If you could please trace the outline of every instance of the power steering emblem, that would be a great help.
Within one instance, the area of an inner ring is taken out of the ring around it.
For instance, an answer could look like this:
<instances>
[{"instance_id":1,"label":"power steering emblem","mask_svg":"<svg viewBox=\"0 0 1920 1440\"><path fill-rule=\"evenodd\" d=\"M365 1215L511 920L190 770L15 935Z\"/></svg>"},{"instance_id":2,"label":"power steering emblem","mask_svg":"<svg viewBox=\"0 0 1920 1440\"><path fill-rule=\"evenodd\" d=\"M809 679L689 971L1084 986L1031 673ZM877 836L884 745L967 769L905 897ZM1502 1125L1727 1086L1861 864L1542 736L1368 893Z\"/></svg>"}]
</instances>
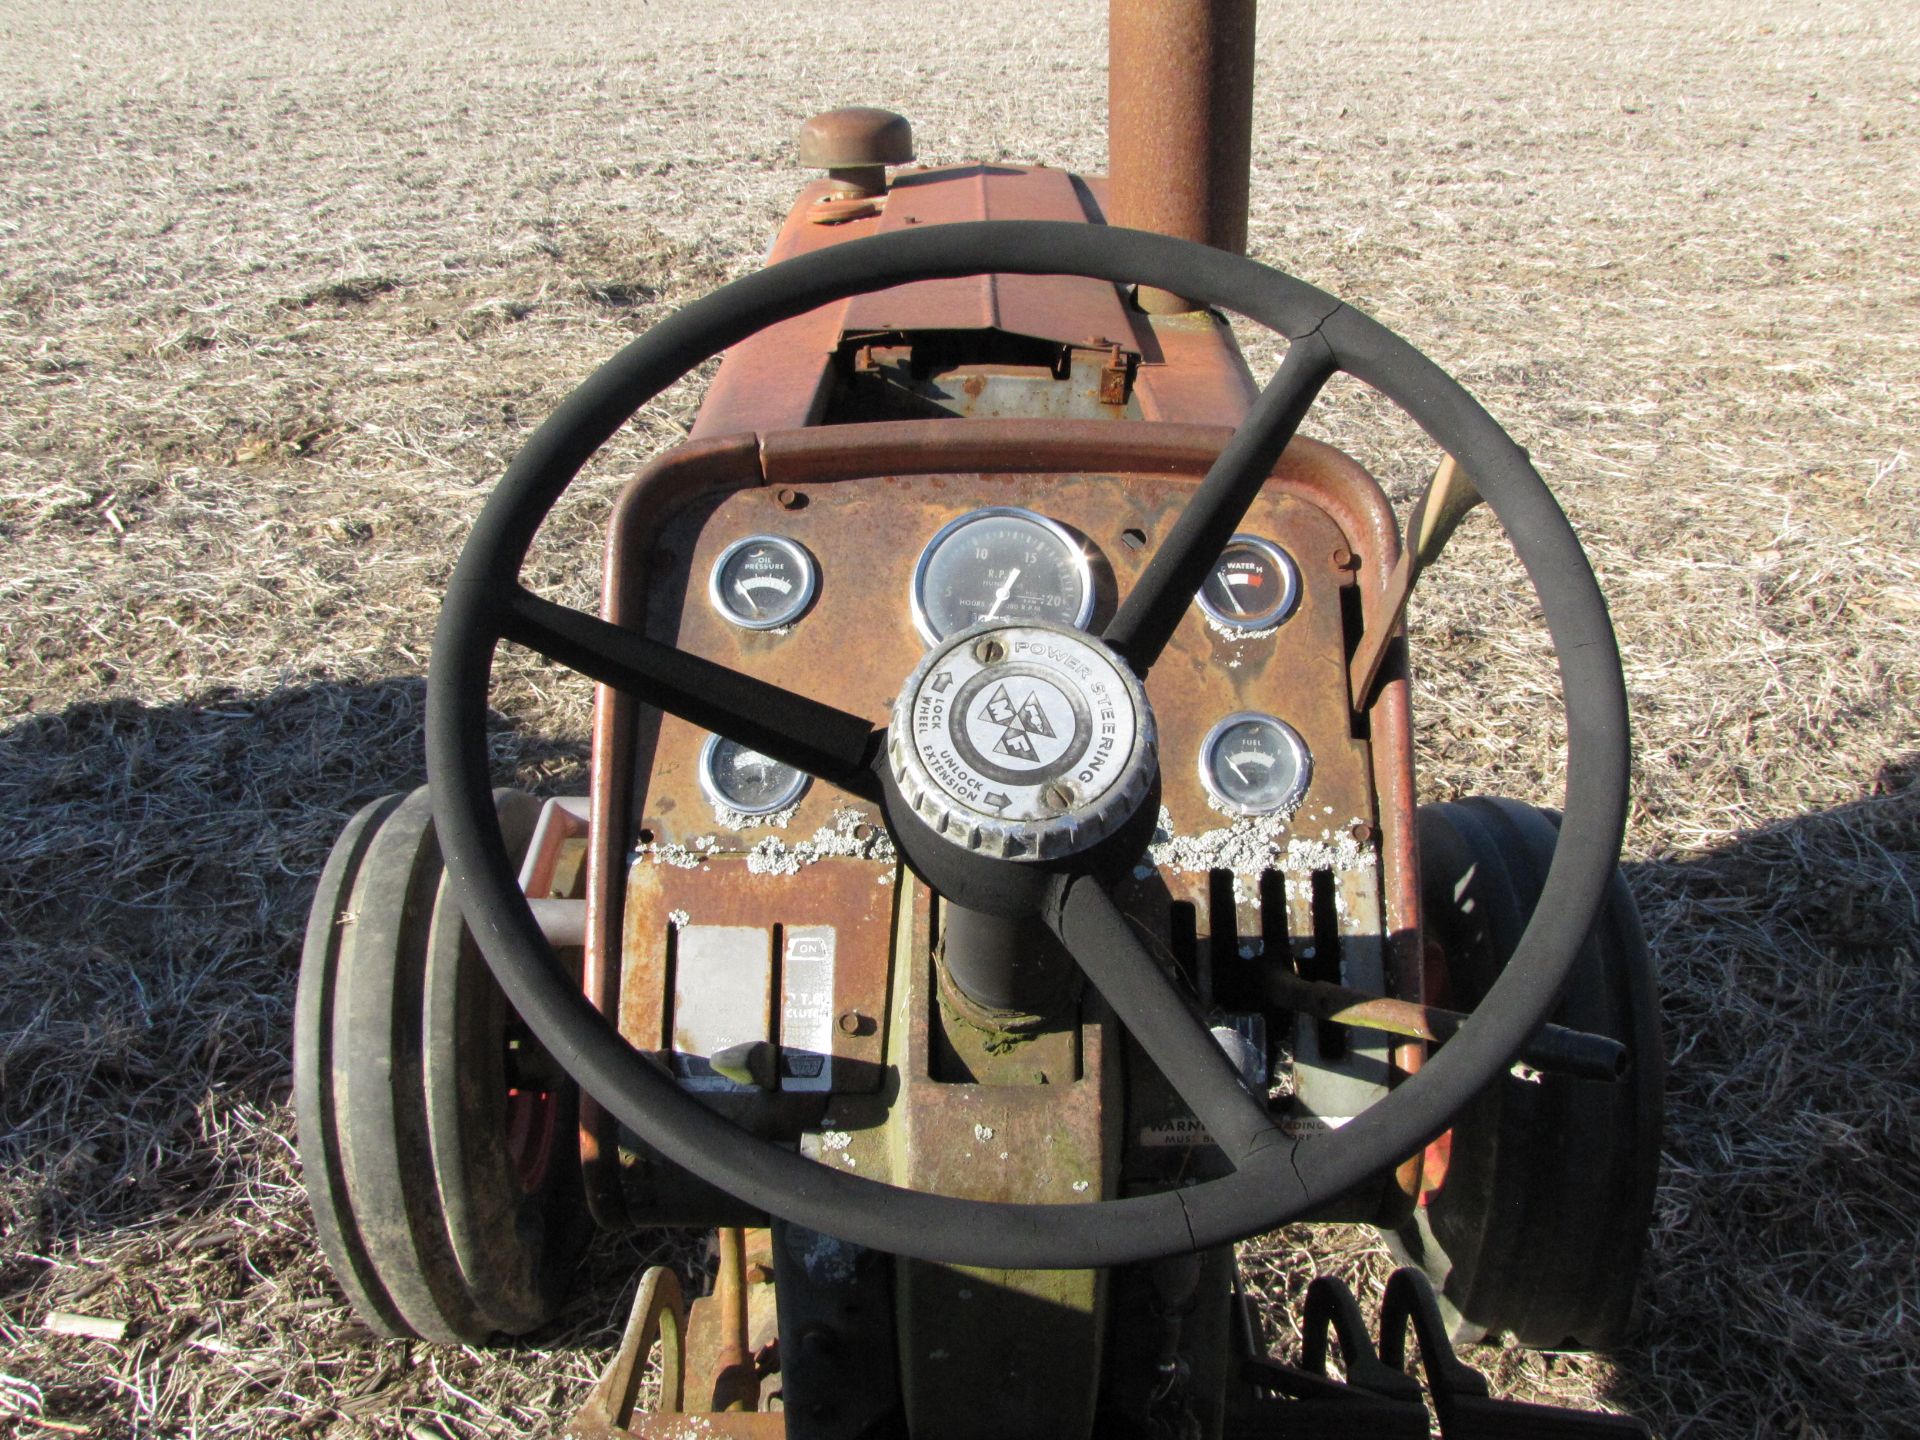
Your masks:
<instances>
[{"instance_id":1,"label":"power steering emblem","mask_svg":"<svg viewBox=\"0 0 1920 1440\"><path fill-rule=\"evenodd\" d=\"M1046 858L1079 851L1110 832L1131 815L1151 783L1156 758L1152 718L1138 680L1097 641L1067 628L1038 623L976 627L949 638L924 660L895 705L888 747L895 779L913 807L935 830L969 849L1012 859Z\"/></svg>"},{"instance_id":2,"label":"power steering emblem","mask_svg":"<svg viewBox=\"0 0 1920 1440\"><path fill-rule=\"evenodd\" d=\"M1054 779L1067 772L1087 748L1093 722L1085 696L1063 688L1037 664L1000 664L983 669L958 692L950 711L953 746L970 767L1002 783L1029 784Z\"/></svg>"}]
</instances>

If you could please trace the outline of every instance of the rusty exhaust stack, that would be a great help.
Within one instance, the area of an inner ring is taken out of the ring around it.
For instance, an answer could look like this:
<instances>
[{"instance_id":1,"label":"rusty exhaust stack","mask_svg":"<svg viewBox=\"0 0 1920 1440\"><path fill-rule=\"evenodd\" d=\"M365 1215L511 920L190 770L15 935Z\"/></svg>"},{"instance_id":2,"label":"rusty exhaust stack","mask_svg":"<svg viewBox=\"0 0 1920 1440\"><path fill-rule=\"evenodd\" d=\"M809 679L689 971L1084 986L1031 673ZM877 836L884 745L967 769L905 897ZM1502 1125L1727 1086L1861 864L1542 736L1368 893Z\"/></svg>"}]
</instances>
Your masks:
<instances>
[{"instance_id":1,"label":"rusty exhaust stack","mask_svg":"<svg viewBox=\"0 0 1920 1440\"><path fill-rule=\"evenodd\" d=\"M1115 224L1198 241L1236 254L1245 252L1248 212L1255 0L1109 0L1109 220ZM1157 314L1194 310L1192 301L1143 286L1136 296L1142 308Z\"/></svg>"}]
</instances>

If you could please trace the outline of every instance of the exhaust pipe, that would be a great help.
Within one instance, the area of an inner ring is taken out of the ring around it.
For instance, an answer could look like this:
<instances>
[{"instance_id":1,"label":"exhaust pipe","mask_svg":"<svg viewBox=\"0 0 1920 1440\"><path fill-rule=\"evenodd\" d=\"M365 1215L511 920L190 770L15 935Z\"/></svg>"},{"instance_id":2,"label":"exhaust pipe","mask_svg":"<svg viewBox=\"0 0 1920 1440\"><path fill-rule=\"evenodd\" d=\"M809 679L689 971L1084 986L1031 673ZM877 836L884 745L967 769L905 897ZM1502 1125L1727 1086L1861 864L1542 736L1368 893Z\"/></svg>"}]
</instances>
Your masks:
<instances>
[{"instance_id":1,"label":"exhaust pipe","mask_svg":"<svg viewBox=\"0 0 1920 1440\"><path fill-rule=\"evenodd\" d=\"M1109 0L1109 219L1111 223L1197 241L1237 254L1245 253L1249 188L1255 0ZM1191 300L1142 286L1135 299L1149 313L1177 313L1197 308Z\"/></svg>"}]
</instances>

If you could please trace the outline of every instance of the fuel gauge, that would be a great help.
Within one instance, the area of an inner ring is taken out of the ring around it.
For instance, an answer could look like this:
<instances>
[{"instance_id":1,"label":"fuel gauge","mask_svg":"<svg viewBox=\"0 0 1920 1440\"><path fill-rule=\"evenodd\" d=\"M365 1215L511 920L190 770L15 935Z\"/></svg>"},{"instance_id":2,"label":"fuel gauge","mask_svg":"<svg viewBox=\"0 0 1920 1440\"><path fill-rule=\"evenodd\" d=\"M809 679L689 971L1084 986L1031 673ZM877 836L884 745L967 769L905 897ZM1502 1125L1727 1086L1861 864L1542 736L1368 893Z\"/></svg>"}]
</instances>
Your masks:
<instances>
[{"instance_id":1,"label":"fuel gauge","mask_svg":"<svg viewBox=\"0 0 1920 1440\"><path fill-rule=\"evenodd\" d=\"M1199 776L1208 793L1227 810L1241 816L1263 815L1292 810L1305 794L1311 775L1311 753L1297 732L1278 718L1258 712L1240 712L1223 718L1207 733L1199 754Z\"/></svg>"},{"instance_id":2,"label":"fuel gauge","mask_svg":"<svg viewBox=\"0 0 1920 1440\"><path fill-rule=\"evenodd\" d=\"M811 603L818 589L818 571L812 556L804 547L787 537L763 534L746 537L729 545L716 560L710 576L709 595L714 608L731 623L751 630L773 629L798 619Z\"/></svg>"},{"instance_id":3,"label":"fuel gauge","mask_svg":"<svg viewBox=\"0 0 1920 1440\"><path fill-rule=\"evenodd\" d=\"M715 805L744 815L763 815L781 811L796 803L808 786L810 777L804 772L725 737L714 735L706 742L701 755L699 777L702 789Z\"/></svg>"},{"instance_id":4,"label":"fuel gauge","mask_svg":"<svg viewBox=\"0 0 1920 1440\"><path fill-rule=\"evenodd\" d=\"M1300 585L1298 570L1290 556L1278 546L1262 538L1241 533L1230 540L1198 593L1198 602L1205 613L1219 624L1238 630L1257 630L1275 626L1289 617L1299 597Z\"/></svg>"}]
</instances>

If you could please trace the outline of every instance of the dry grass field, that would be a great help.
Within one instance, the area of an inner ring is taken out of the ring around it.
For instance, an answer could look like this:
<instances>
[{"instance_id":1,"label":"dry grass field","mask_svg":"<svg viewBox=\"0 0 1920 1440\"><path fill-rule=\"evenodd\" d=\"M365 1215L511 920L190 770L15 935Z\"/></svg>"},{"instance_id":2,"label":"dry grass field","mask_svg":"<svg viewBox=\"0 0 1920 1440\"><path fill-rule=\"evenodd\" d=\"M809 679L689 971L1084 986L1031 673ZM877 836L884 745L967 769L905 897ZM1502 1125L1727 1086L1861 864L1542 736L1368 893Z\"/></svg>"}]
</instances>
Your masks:
<instances>
[{"instance_id":1,"label":"dry grass field","mask_svg":"<svg viewBox=\"0 0 1920 1440\"><path fill-rule=\"evenodd\" d=\"M420 782L421 684L440 583L483 496L527 431L597 362L670 308L755 265L797 183L791 137L809 112L864 101L909 114L925 161L1008 158L1103 170L1105 7L813 2L507 4L9 0L0 19L0 1434L519 1436L575 1404L605 1358L649 1238L605 1241L561 1324L503 1353L372 1342L351 1321L318 1260L290 1138L289 1017L305 905L335 830L366 798ZM1636 712L1638 767L1625 862L1664 977L1671 1117L1640 1338L1613 1357L1482 1353L1510 1394L1555 1394L1639 1413L1667 1438L1912 1436L1920 1427L1920 425L1920 11L1892 3L1290 5L1269 2L1260 27L1251 251L1363 307L1450 367L1527 447L1582 532L1615 611ZM1414 605L1424 794L1558 798L1563 735L1546 645L1494 521L1474 518ZM584 788L586 687L522 664L499 686L498 774L553 791ZM619 477L690 422L692 389L651 406L600 460L542 546L538 582L579 602L592 595L602 506ZM1307 428L1354 449L1402 500L1435 458L1407 426L1349 383L1325 398ZM1385 1263L1363 1233L1286 1231L1250 1248L1277 1342L1317 1258L1370 1283ZM47 1333L50 1308L130 1321L120 1343Z\"/></svg>"}]
</instances>

